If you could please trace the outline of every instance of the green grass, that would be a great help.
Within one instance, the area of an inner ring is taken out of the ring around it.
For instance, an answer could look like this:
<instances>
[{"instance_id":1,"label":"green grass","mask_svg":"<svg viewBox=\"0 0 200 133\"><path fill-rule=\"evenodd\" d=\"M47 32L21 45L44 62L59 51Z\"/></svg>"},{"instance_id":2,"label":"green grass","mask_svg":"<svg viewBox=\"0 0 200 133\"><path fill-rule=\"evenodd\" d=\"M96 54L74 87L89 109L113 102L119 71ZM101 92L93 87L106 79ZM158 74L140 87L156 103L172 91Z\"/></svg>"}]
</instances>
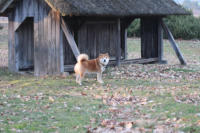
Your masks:
<instances>
[{"instance_id":1,"label":"green grass","mask_svg":"<svg viewBox=\"0 0 200 133\"><path fill-rule=\"evenodd\" d=\"M48 132L53 132L57 131L62 132L86 132L87 129L83 127L89 125L91 118L95 118L98 120L102 119L107 116L107 114L100 116L95 112L102 109L106 109L106 105L103 105L101 101L94 99L91 97L85 97L81 96L81 91L85 87L80 87L75 84L71 77L64 79L59 78L57 79L50 78L44 79L37 79L33 77L27 76L12 76L8 78L4 75L5 76L1 76L1 83L6 83L0 89L1 92L0 97L0 106L2 115L0 118L1 121L0 126L0 131L5 132L11 131L11 129L20 130L26 132L26 131L33 132L37 131ZM54 98L55 102L50 102L49 99L50 96Z\"/></svg>"},{"instance_id":2,"label":"green grass","mask_svg":"<svg viewBox=\"0 0 200 133\"><path fill-rule=\"evenodd\" d=\"M141 127L154 131L158 125L167 126L168 123L174 131L195 132L200 132L199 124L200 117L196 115L200 113L200 100L197 95L200 94L200 66L194 61L200 61L199 45L189 41L178 41L180 47L187 60L189 65L184 67L179 65L136 65L117 68L108 68L104 77L105 84L101 85L97 83L95 79L91 78L84 81L83 86L80 86L75 83L75 77L71 75L65 78L59 77L51 77L39 78L27 75L20 75L11 73L4 67L0 67L0 132L10 133L11 132L42 132L47 133L51 132L70 133L81 133L87 132L88 127L94 128L100 126L101 121L108 119L118 121L132 121L137 123L132 127L134 128ZM130 58L138 56L140 52L139 39L129 39L128 42L129 52ZM165 43L165 58L169 60L169 64L171 63L178 64L173 52L171 53L171 48L167 41ZM110 100L117 94L119 97L118 102L123 102L120 104L113 106L119 110L119 114L109 110L114 107L105 102L105 100ZM133 96L139 99L146 99L146 103L141 105L140 100L133 104L129 103L127 104L122 100L121 100L129 96ZM191 95L191 97L186 97L186 99L192 99L196 101L196 103L178 102L174 99L177 97L181 99L185 95ZM126 74L120 73L123 71L138 73L139 77L135 76L126 77ZM145 122L141 125L136 122L141 119L154 122L149 123ZM165 74L170 76L164 77L160 76L160 73ZM119 75L114 73L120 71ZM151 75L148 77L144 77L146 75ZM188 56L193 54L196 56ZM143 72L144 76L140 76ZM174 78L171 77L172 74Z\"/></svg>"}]
</instances>

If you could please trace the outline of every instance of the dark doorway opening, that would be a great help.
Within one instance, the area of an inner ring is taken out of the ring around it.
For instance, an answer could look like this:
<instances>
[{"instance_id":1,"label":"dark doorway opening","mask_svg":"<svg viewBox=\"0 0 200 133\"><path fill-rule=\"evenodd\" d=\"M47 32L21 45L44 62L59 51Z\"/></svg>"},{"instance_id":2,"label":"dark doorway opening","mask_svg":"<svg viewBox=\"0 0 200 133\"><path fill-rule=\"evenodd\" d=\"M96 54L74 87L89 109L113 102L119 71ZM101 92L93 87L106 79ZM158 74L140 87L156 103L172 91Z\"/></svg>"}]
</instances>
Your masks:
<instances>
[{"instance_id":1,"label":"dark doorway opening","mask_svg":"<svg viewBox=\"0 0 200 133\"><path fill-rule=\"evenodd\" d=\"M17 56L16 57L17 67L19 71L34 71L34 19L30 17L31 18L26 18L25 20L19 27L16 31L15 34L16 47L16 51L15 52Z\"/></svg>"}]
</instances>

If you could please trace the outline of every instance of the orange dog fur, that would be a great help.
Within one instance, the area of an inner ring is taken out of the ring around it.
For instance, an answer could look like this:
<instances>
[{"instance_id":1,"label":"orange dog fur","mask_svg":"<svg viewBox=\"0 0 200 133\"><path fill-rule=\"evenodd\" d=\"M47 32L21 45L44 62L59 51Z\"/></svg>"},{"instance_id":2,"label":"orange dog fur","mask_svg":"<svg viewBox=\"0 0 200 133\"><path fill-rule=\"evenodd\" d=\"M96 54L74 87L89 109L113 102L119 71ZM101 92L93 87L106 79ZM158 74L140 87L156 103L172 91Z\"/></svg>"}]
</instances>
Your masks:
<instances>
[{"instance_id":1,"label":"orange dog fur","mask_svg":"<svg viewBox=\"0 0 200 133\"><path fill-rule=\"evenodd\" d=\"M86 73L96 73L97 75L97 81L100 83L104 83L102 79L102 74L105 69L106 66L109 62L109 55L107 54L100 54L98 58L91 60L90 61L88 55L84 54L82 54L78 56L78 61L75 66L74 69L76 76L76 82L80 84L81 85L82 85L82 81Z\"/></svg>"}]
</instances>

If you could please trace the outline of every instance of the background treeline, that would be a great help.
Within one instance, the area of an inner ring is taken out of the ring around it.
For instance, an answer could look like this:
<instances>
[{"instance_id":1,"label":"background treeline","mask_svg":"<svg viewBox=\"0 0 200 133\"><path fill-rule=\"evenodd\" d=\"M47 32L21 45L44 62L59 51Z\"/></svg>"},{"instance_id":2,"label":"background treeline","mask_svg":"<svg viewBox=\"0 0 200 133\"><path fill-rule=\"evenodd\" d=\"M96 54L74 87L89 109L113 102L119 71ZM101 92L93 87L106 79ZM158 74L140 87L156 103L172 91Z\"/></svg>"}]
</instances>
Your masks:
<instances>
[{"instance_id":1,"label":"background treeline","mask_svg":"<svg viewBox=\"0 0 200 133\"><path fill-rule=\"evenodd\" d=\"M195 18L195 17L191 15L192 16L172 16L168 17L165 19L164 20L170 29L176 39L188 39L186 40L193 39L200 39L200 18ZM137 19L131 25L128 30L128 36L131 37L139 37L140 35L140 21L141 20Z\"/></svg>"}]
</instances>

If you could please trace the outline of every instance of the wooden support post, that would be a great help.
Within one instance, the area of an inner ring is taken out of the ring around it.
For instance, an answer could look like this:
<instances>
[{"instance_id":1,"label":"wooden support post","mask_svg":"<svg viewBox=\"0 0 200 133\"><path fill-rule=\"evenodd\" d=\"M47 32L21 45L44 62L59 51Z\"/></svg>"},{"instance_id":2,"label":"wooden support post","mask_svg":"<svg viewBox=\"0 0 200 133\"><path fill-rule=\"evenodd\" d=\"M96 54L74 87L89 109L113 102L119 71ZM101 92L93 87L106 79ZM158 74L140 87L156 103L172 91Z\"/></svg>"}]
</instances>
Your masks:
<instances>
[{"instance_id":1,"label":"wooden support post","mask_svg":"<svg viewBox=\"0 0 200 133\"><path fill-rule=\"evenodd\" d=\"M156 18L143 17L145 18L141 18L141 57L146 59L151 58L157 58L158 56L158 26L157 22L158 24L158 19Z\"/></svg>"},{"instance_id":2,"label":"wooden support post","mask_svg":"<svg viewBox=\"0 0 200 133\"><path fill-rule=\"evenodd\" d=\"M61 26L66 38L67 38L69 44L71 48L73 53L76 58L77 60L77 58L80 54L79 50L73 36L72 35L68 27L63 18L61 20Z\"/></svg>"},{"instance_id":3,"label":"wooden support post","mask_svg":"<svg viewBox=\"0 0 200 133\"><path fill-rule=\"evenodd\" d=\"M159 19L158 20L158 63L162 64L166 64L167 62L168 61L164 61L163 58L163 32L162 23L161 25L162 18L161 18Z\"/></svg>"},{"instance_id":4,"label":"wooden support post","mask_svg":"<svg viewBox=\"0 0 200 133\"><path fill-rule=\"evenodd\" d=\"M124 58L127 59L128 57L128 53L127 48L128 50L127 45L127 29L125 29L125 33L124 37L125 35L124 40L124 44L125 42L124 46L125 44L124 49L125 47L124 52Z\"/></svg>"},{"instance_id":5,"label":"wooden support post","mask_svg":"<svg viewBox=\"0 0 200 133\"><path fill-rule=\"evenodd\" d=\"M122 21L120 22L121 24L121 30L120 28L121 32L121 48L122 46L121 51L122 49L121 53L123 57L123 59L127 59L127 29L129 25L130 27L130 25L134 20L136 18L125 18L120 20Z\"/></svg>"},{"instance_id":6,"label":"wooden support post","mask_svg":"<svg viewBox=\"0 0 200 133\"><path fill-rule=\"evenodd\" d=\"M180 51L177 44L176 43L174 38L172 34L167 26L163 21L162 19L161 22L162 27L166 33L171 44L179 60L182 65L186 65L186 61L184 60L183 56Z\"/></svg>"},{"instance_id":7,"label":"wooden support post","mask_svg":"<svg viewBox=\"0 0 200 133\"><path fill-rule=\"evenodd\" d=\"M121 30L120 17L117 21L117 29L118 33L117 31L118 36L117 34L118 39L117 37L118 41L117 40L118 43L116 45L116 50L117 48L116 53L116 65L119 66L120 66L121 54Z\"/></svg>"}]
</instances>

